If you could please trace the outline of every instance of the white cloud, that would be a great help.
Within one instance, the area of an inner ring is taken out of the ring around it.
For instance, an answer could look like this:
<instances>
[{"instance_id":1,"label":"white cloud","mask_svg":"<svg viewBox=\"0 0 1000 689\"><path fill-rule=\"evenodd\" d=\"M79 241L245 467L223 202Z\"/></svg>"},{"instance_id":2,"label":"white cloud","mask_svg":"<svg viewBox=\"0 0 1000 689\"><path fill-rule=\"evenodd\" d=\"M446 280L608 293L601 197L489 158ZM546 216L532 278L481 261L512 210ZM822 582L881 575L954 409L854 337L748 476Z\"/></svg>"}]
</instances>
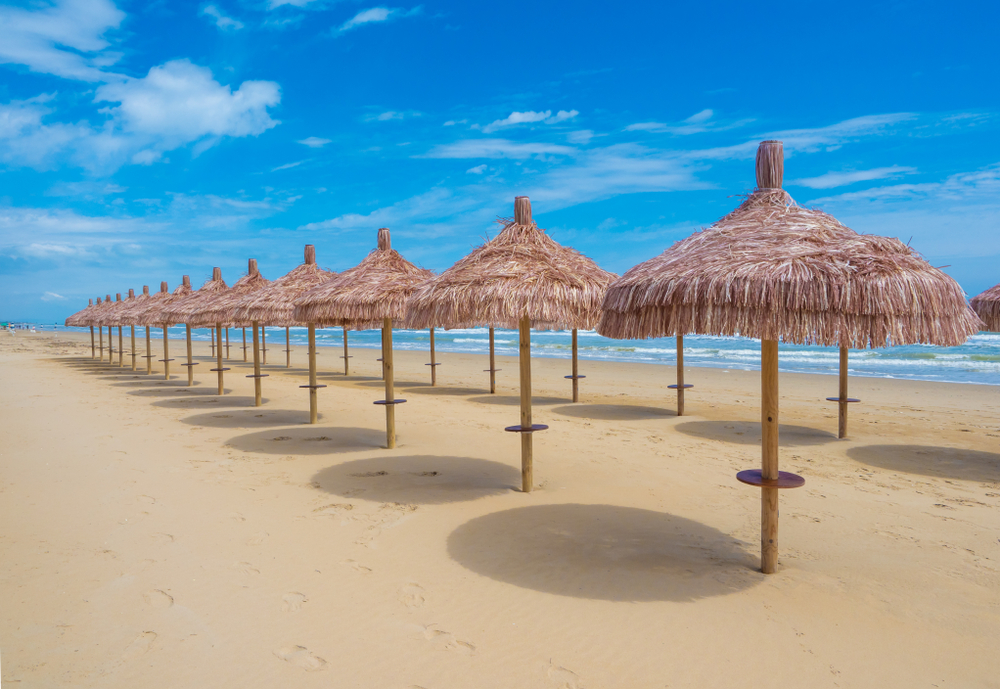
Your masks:
<instances>
[{"instance_id":1,"label":"white cloud","mask_svg":"<svg viewBox=\"0 0 1000 689\"><path fill-rule=\"evenodd\" d=\"M309 137L303 140L299 140L296 142L305 145L311 148L321 148L327 144L331 143L331 140L322 138L314 137Z\"/></svg>"},{"instance_id":2,"label":"white cloud","mask_svg":"<svg viewBox=\"0 0 1000 689\"><path fill-rule=\"evenodd\" d=\"M210 17L219 29L224 30L239 30L245 28L243 23L224 14L219 8L212 4L203 7L199 14Z\"/></svg>"},{"instance_id":3,"label":"white cloud","mask_svg":"<svg viewBox=\"0 0 1000 689\"><path fill-rule=\"evenodd\" d=\"M470 168L465 172L471 174L480 175L484 173L489 167L485 164L481 164Z\"/></svg>"},{"instance_id":4,"label":"white cloud","mask_svg":"<svg viewBox=\"0 0 1000 689\"><path fill-rule=\"evenodd\" d=\"M555 124L576 117L580 113L576 110L567 111L561 110L553 117L551 110L537 112L533 111L518 112L514 111L506 118L494 121L482 127L483 133L491 133L502 128L536 123Z\"/></svg>"},{"instance_id":5,"label":"white cloud","mask_svg":"<svg viewBox=\"0 0 1000 689\"><path fill-rule=\"evenodd\" d=\"M67 300L67 297L51 291L47 291L40 297L42 301L50 302L55 301L63 301Z\"/></svg>"},{"instance_id":6,"label":"white cloud","mask_svg":"<svg viewBox=\"0 0 1000 689\"><path fill-rule=\"evenodd\" d=\"M296 167L307 161L299 161L287 164L282 165L271 169L271 172L275 172Z\"/></svg>"},{"instance_id":7,"label":"white cloud","mask_svg":"<svg viewBox=\"0 0 1000 689\"><path fill-rule=\"evenodd\" d=\"M863 181L868 181L893 178L917 172L916 168L894 165L890 167L883 167L866 170L829 172L816 177L787 181L785 184L803 186L816 189L825 189L848 185Z\"/></svg>"},{"instance_id":8,"label":"white cloud","mask_svg":"<svg viewBox=\"0 0 1000 689\"><path fill-rule=\"evenodd\" d=\"M110 44L104 37L107 32L118 27L126 15L109 0L59 0L52 4L42 5L35 11L9 6L0 6L0 63L26 65L31 71L91 82L117 79L117 75L106 73L100 68L115 63L120 55L106 51Z\"/></svg>"},{"instance_id":9,"label":"white cloud","mask_svg":"<svg viewBox=\"0 0 1000 689\"><path fill-rule=\"evenodd\" d=\"M269 0L268 5L268 9L274 9L283 6L304 7L317 0Z\"/></svg>"},{"instance_id":10,"label":"white cloud","mask_svg":"<svg viewBox=\"0 0 1000 689\"><path fill-rule=\"evenodd\" d=\"M363 10L334 30L334 35L339 35L365 25L375 23L382 23L400 18L416 15L422 13L422 6L418 6L408 10L399 8L375 7Z\"/></svg>"},{"instance_id":11,"label":"white cloud","mask_svg":"<svg viewBox=\"0 0 1000 689\"><path fill-rule=\"evenodd\" d=\"M591 130L580 130L571 132L567 135L567 139L570 143L579 144L587 144L594 136L594 132Z\"/></svg>"},{"instance_id":12,"label":"white cloud","mask_svg":"<svg viewBox=\"0 0 1000 689\"><path fill-rule=\"evenodd\" d=\"M714 111L710 109L705 109L675 124L659 122L643 122L631 124L625 127L624 131L643 131L655 133L666 133L678 136L685 136L709 132L725 131L745 126L754 120L744 119L725 123L713 121Z\"/></svg>"},{"instance_id":13,"label":"white cloud","mask_svg":"<svg viewBox=\"0 0 1000 689\"><path fill-rule=\"evenodd\" d=\"M524 159L549 155L573 155L577 149L561 145L538 143L518 143L503 139L468 139L449 144L439 145L421 157L432 158L452 158L463 159L486 158L501 158Z\"/></svg>"}]
</instances>

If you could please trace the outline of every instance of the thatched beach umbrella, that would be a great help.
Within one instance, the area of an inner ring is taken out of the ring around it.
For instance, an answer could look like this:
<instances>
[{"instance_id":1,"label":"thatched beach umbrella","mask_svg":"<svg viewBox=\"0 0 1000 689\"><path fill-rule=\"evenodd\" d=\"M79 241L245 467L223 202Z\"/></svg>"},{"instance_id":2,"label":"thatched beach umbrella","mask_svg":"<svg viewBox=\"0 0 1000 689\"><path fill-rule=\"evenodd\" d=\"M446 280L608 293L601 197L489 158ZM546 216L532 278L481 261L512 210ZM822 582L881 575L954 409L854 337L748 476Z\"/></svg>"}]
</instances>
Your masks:
<instances>
[{"instance_id":1,"label":"thatched beach umbrella","mask_svg":"<svg viewBox=\"0 0 1000 689\"><path fill-rule=\"evenodd\" d=\"M222 325L226 323L227 329L230 324L240 321L236 316L236 310L245 298L264 289L271 283L259 273L256 259L248 259L248 273L239 279L230 289L217 295L204 305L198 317L202 322L216 323L217 355L218 367L222 369ZM253 328L254 356L254 374L246 376L254 379L255 389L255 407L262 404L261 378L268 375L260 373L260 356L257 337L258 328L255 322ZM220 388L222 383L220 374Z\"/></svg>"},{"instance_id":2,"label":"thatched beach umbrella","mask_svg":"<svg viewBox=\"0 0 1000 689\"><path fill-rule=\"evenodd\" d=\"M95 325L98 326L98 333L99 361L103 361L104 346L103 341L103 330L98 321L100 313L106 306L107 302L100 297L98 297L96 302L93 307L86 316L84 321L89 325L92 330ZM110 294L105 298L110 302Z\"/></svg>"},{"instance_id":3,"label":"thatched beach umbrella","mask_svg":"<svg viewBox=\"0 0 1000 689\"><path fill-rule=\"evenodd\" d=\"M294 300L303 293L335 277L336 273L319 268L316 264L315 247L311 244L304 247L304 263L262 288L244 297L234 311L235 319L240 322L252 322L255 332L258 324L286 327L286 365L290 365L290 343L288 335L288 326L301 324L294 317ZM308 323L308 334L309 385L299 387L309 388L310 410L310 424L316 424L318 416L317 389L326 386L317 384L315 329L315 323ZM259 384L256 398L259 399Z\"/></svg>"},{"instance_id":4,"label":"thatched beach umbrella","mask_svg":"<svg viewBox=\"0 0 1000 689\"><path fill-rule=\"evenodd\" d=\"M222 279L221 268L214 266L211 279L207 280L198 290L190 291L184 295L172 300L164 309L162 313L163 320L173 323L184 323L186 327L188 349L190 353L190 332L192 327L210 327L214 324L217 328L221 329L221 325L201 318L202 311L217 297L230 289ZM222 366L221 347L218 351L217 367L210 370L218 373L218 395L224 394L224 371L229 369ZM189 372L189 384L193 384L192 376ZM189 355L189 364L194 364Z\"/></svg>"},{"instance_id":5,"label":"thatched beach umbrella","mask_svg":"<svg viewBox=\"0 0 1000 689\"><path fill-rule=\"evenodd\" d=\"M992 332L1000 332L1000 283L973 298L970 303L972 307L985 324L985 329Z\"/></svg>"},{"instance_id":6,"label":"thatched beach umbrella","mask_svg":"<svg viewBox=\"0 0 1000 689\"><path fill-rule=\"evenodd\" d=\"M407 261L391 247L389 228L379 228L377 238L377 247L357 266L305 292L295 300L294 317L296 321L322 325L337 325L353 329L364 329L382 327L383 355L382 367L385 384L385 399L374 403L385 405L386 414L387 448L395 448L395 427L394 406L405 401L394 397L392 342L393 322L405 319L406 302L416 287L433 276L432 272L418 267Z\"/></svg>"},{"instance_id":7,"label":"thatched beach umbrella","mask_svg":"<svg viewBox=\"0 0 1000 689\"><path fill-rule=\"evenodd\" d=\"M91 316L91 322L98 326L101 346L101 359L103 362L103 328L105 325L105 318L115 306L110 294L107 294L103 302L99 302ZM108 348L109 358L107 362L112 363L113 355L113 346L112 341L111 326L108 326Z\"/></svg>"},{"instance_id":8,"label":"thatched beach umbrella","mask_svg":"<svg viewBox=\"0 0 1000 689\"><path fill-rule=\"evenodd\" d=\"M762 572L773 573L777 565L778 489L803 485L803 478L778 470L778 341L856 348L923 343L954 347L979 330L979 323L957 283L897 239L858 234L825 213L800 207L781 187L783 172L782 142L764 141L757 151L757 189L736 209L709 228L675 244L664 253L629 270L609 288L598 332L611 338L634 339L692 333L759 338L762 342L762 470L739 472L737 479L762 488ZM846 416L846 367L841 373L841 413Z\"/></svg>"},{"instance_id":9,"label":"thatched beach umbrella","mask_svg":"<svg viewBox=\"0 0 1000 689\"><path fill-rule=\"evenodd\" d=\"M593 261L574 250L557 244L533 221L528 197L515 197L515 215L499 234L416 291L409 302L407 316L413 326L455 328L483 326L519 329L521 423L505 430L521 433L522 487L525 492L532 490L532 433L548 427L532 423L531 402L530 329L588 329L596 326L605 289L616 276L598 267Z\"/></svg>"},{"instance_id":10,"label":"thatched beach umbrella","mask_svg":"<svg viewBox=\"0 0 1000 689\"><path fill-rule=\"evenodd\" d=\"M143 285L142 294L134 295L130 289L130 297L126 302L123 308L123 322L130 326L131 334L131 346L132 370L137 370L136 361L138 355L136 350L135 337L135 327L138 323L138 317L149 301L150 297L149 289L148 285ZM149 371L149 360L147 357L147 374ZM148 337L147 340L147 355L149 354L148 347Z\"/></svg>"},{"instance_id":11,"label":"thatched beach umbrella","mask_svg":"<svg viewBox=\"0 0 1000 689\"><path fill-rule=\"evenodd\" d=\"M164 379L169 381L169 362L174 360L169 357L168 323L164 317L164 309L168 307L171 302L176 299L175 294L183 293L182 286L177 289L174 294L169 293L167 281L162 281L159 292L143 300L142 304L137 306L136 313L129 315L137 324L146 328L147 374L152 372L151 360L153 356L150 351L150 327L161 327L163 332L163 359L158 360L164 363Z\"/></svg>"},{"instance_id":12,"label":"thatched beach umbrella","mask_svg":"<svg viewBox=\"0 0 1000 689\"><path fill-rule=\"evenodd\" d=\"M69 327L88 327L89 322L88 317L89 312L93 310L94 305L94 301L91 297L87 307L69 316L65 321L65 325ZM91 340L92 358L96 358L96 348L93 325L89 325Z\"/></svg>"}]
</instances>

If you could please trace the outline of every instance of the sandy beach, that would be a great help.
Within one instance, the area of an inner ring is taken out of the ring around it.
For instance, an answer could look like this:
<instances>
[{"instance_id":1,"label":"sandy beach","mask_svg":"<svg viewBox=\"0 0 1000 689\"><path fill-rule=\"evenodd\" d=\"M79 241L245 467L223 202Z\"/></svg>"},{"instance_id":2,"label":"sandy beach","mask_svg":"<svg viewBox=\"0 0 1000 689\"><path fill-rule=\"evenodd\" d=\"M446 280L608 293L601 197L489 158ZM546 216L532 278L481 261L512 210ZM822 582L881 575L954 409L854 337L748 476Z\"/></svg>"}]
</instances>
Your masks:
<instances>
[{"instance_id":1,"label":"sandy beach","mask_svg":"<svg viewBox=\"0 0 1000 689\"><path fill-rule=\"evenodd\" d=\"M500 357L497 395L489 395L486 357L439 353L438 387L430 387L426 353L396 352L398 448L385 451L383 396L376 350L355 349L348 378L336 348L320 348L320 423L309 426L305 347L295 348L289 370L275 342L263 381L265 406L254 408L250 366L234 346L224 396L217 396L207 343L197 342L196 386L187 388L179 341L171 342L172 379L165 382L159 362L153 376L90 359L89 335L0 333L0 493L0 648L3 683L23 687L368 687L411 689L546 687L998 687L996 647L1000 626L1000 388L853 377L849 439L837 440L836 377L781 374L781 468L805 476L806 486L781 493L780 570L770 577L759 573L760 492L735 480L736 472L760 466L759 374L688 367L686 417L676 418L670 366L581 361L581 404L570 404L569 361L533 359L534 421L551 427L535 436L535 492L520 493L518 438L502 429L518 422L517 360Z\"/></svg>"}]
</instances>

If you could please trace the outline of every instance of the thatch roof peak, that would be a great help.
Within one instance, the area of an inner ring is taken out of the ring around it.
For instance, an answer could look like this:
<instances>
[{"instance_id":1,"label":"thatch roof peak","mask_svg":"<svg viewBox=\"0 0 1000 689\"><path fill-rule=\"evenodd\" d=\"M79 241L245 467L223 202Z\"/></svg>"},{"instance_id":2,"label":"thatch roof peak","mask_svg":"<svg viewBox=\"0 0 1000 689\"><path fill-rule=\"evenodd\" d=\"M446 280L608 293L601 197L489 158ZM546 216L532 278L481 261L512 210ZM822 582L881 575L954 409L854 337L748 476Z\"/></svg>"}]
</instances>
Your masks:
<instances>
[{"instance_id":1,"label":"thatch roof peak","mask_svg":"<svg viewBox=\"0 0 1000 689\"><path fill-rule=\"evenodd\" d=\"M994 332L1000 332L1000 283L974 297L971 301L971 306L984 322L987 330Z\"/></svg>"},{"instance_id":2,"label":"thatch roof peak","mask_svg":"<svg viewBox=\"0 0 1000 689\"><path fill-rule=\"evenodd\" d=\"M69 327L85 327L89 325L88 318L90 312L92 312L95 305L93 298L90 298L86 307L66 318L64 324Z\"/></svg>"},{"instance_id":3,"label":"thatch roof peak","mask_svg":"<svg viewBox=\"0 0 1000 689\"><path fill-rule=\"evenodd\" d=\"M799 206L779 185L784 176L781 142L763 142L756 157L758 187L733 211L711 226L679 241L662 254L630 269L610 287L604 302L605 312L597 331L618 339L669 336L688 333L744 336L785 342L862 347L920 343L957 345L980 328L957 283L897 239L857 233L824 212Z\"/></svg>"},{"instance_id":4,"label":"thatch roof peak","mask_svg":"<svg viewBox=\"0 0 1000 689\"><path fill-rule=\"evenodd\" d=\"M214 325L214 322L208 322L200 320L200 315L205 306L215 297L229 289L222 277L221 268L213 267L212 277L204 282L198 290L191 290L190 285L190 279L180 287L188 286L184 293L158 303L157 313L149 313L147 318L156 319L151 323L142 324L156 324L164 322L173 323L185 323L191 325Z\"/></svg>"},{"instance_id":5,"label":"thatch roof peak","mask_svg":"<svg viewBox=\"0 0 1000 689\"><path fill-rule=\"evenodd\" d=\"M236 282L230 289L220 292L202 304L198 312L195 316L196 321L201 324L220 324L229 325L244 322L237 319L235 313L238 306L246 296L264 289L270 282L259 271L256 259L250 258L248 262L248 272Z\"/></svg>"},{"instance_id":6,"label":"thatch roof peak","mask_svg":"<svg viewBox=\"0 0 1000 689\"><path fill-rule=\"evenodd\" d=\"M391 248L390 232L388 228L380 228L377 233L377 247L356 266L305 292L295 299L294 319L299 322L329 325L345 325L350 328L361 329L381 327L383 318L392 318L398 321L405 317L406 302L416 287L434 276L431 271L415 266Z\"/></svg>"},{"instance_id":7,"label":"thatch roof peak","mask_svg":"<svg viewBox=\"0 0 1000 689\"><path fill-rule=\"evenodd\" d=\"M605 290L616 275L598 267L595 262L571 248L560 245L539 228L532 217L530 200L525 196L515 197L514 219L504 221L501 232L416 291L408 304L408 320L416 327L440 327L451 328L485 326L515 328L524 316L530 317L532 328L592 328L598 321Z\"/></svg>"},{"instance_id":8,"label":"thatch roof peak","mask_svg":"<svg viewBox=\"0 0 1000 689\"><path fill-rule=\"evenodd\" d=\"M241 298L235 309L234 318L240 322L256 322L271 326L288 326L301 324L294 319L294 301L301 294L336 277L336 273L319 268L316 264L315 247L310 244L305 246L304 255L304 263L262 288Z\"/></svg>"}]
</instances>

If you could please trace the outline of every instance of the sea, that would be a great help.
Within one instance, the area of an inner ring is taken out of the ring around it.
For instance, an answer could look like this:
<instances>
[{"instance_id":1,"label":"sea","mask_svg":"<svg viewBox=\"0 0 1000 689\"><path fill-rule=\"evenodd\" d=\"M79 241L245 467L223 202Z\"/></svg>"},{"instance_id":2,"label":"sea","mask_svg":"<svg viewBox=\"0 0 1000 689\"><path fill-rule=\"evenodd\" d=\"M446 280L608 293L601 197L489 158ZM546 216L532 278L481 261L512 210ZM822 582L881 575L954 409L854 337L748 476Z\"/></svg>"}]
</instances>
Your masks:
<instances>
[{"instance_id":1,"label":"sea","mask_svg":"<svg viewBox=\"0 0 1000 689\"><path fill-rule=\"evenodd\" d=\"M923 345L898 346L869 350L850 350L849 374L855 376L993 385L1000 385L1000 333L979 333L959 347L942 347ZM670 365L676 364L676 339L616 340L606 338L593 331L579 331L578 336L579 359ZM684 365L728 369L759 370L760 342L749 338L687 335L684 339ZM839 350L833 347L781 344L779 348L779 367L780 371L834 375L839 372ZM487 328L435 330L435 344L437 352L455 352L487 355L489 343ZM569 359L571 355L571 331L532 331L532 356ZM430 338L428 330L394 330L393 345L396 350L428 351ZM498 355L516 356L518 352L518 333L514 330L495 330L495 350ZM350 348L380 349L380 331L349 331L348 342ZM317 346L343 347L343 336L341 328L317 329ZM290 331L292 346L303 347L307 345L307 328L294 326ZM284 328L267 328L268 341L284 343ZM230 329L230 346L242 344L242 330ZM211 339L207 329L195 329L192 338L203 341ZM184 326L169 328L171 338L184 338ZM68 328L57 325L56 330L89 331L85 328ZM35 326L51 332L53 326Z\"/></svg>"}]
</instances>

